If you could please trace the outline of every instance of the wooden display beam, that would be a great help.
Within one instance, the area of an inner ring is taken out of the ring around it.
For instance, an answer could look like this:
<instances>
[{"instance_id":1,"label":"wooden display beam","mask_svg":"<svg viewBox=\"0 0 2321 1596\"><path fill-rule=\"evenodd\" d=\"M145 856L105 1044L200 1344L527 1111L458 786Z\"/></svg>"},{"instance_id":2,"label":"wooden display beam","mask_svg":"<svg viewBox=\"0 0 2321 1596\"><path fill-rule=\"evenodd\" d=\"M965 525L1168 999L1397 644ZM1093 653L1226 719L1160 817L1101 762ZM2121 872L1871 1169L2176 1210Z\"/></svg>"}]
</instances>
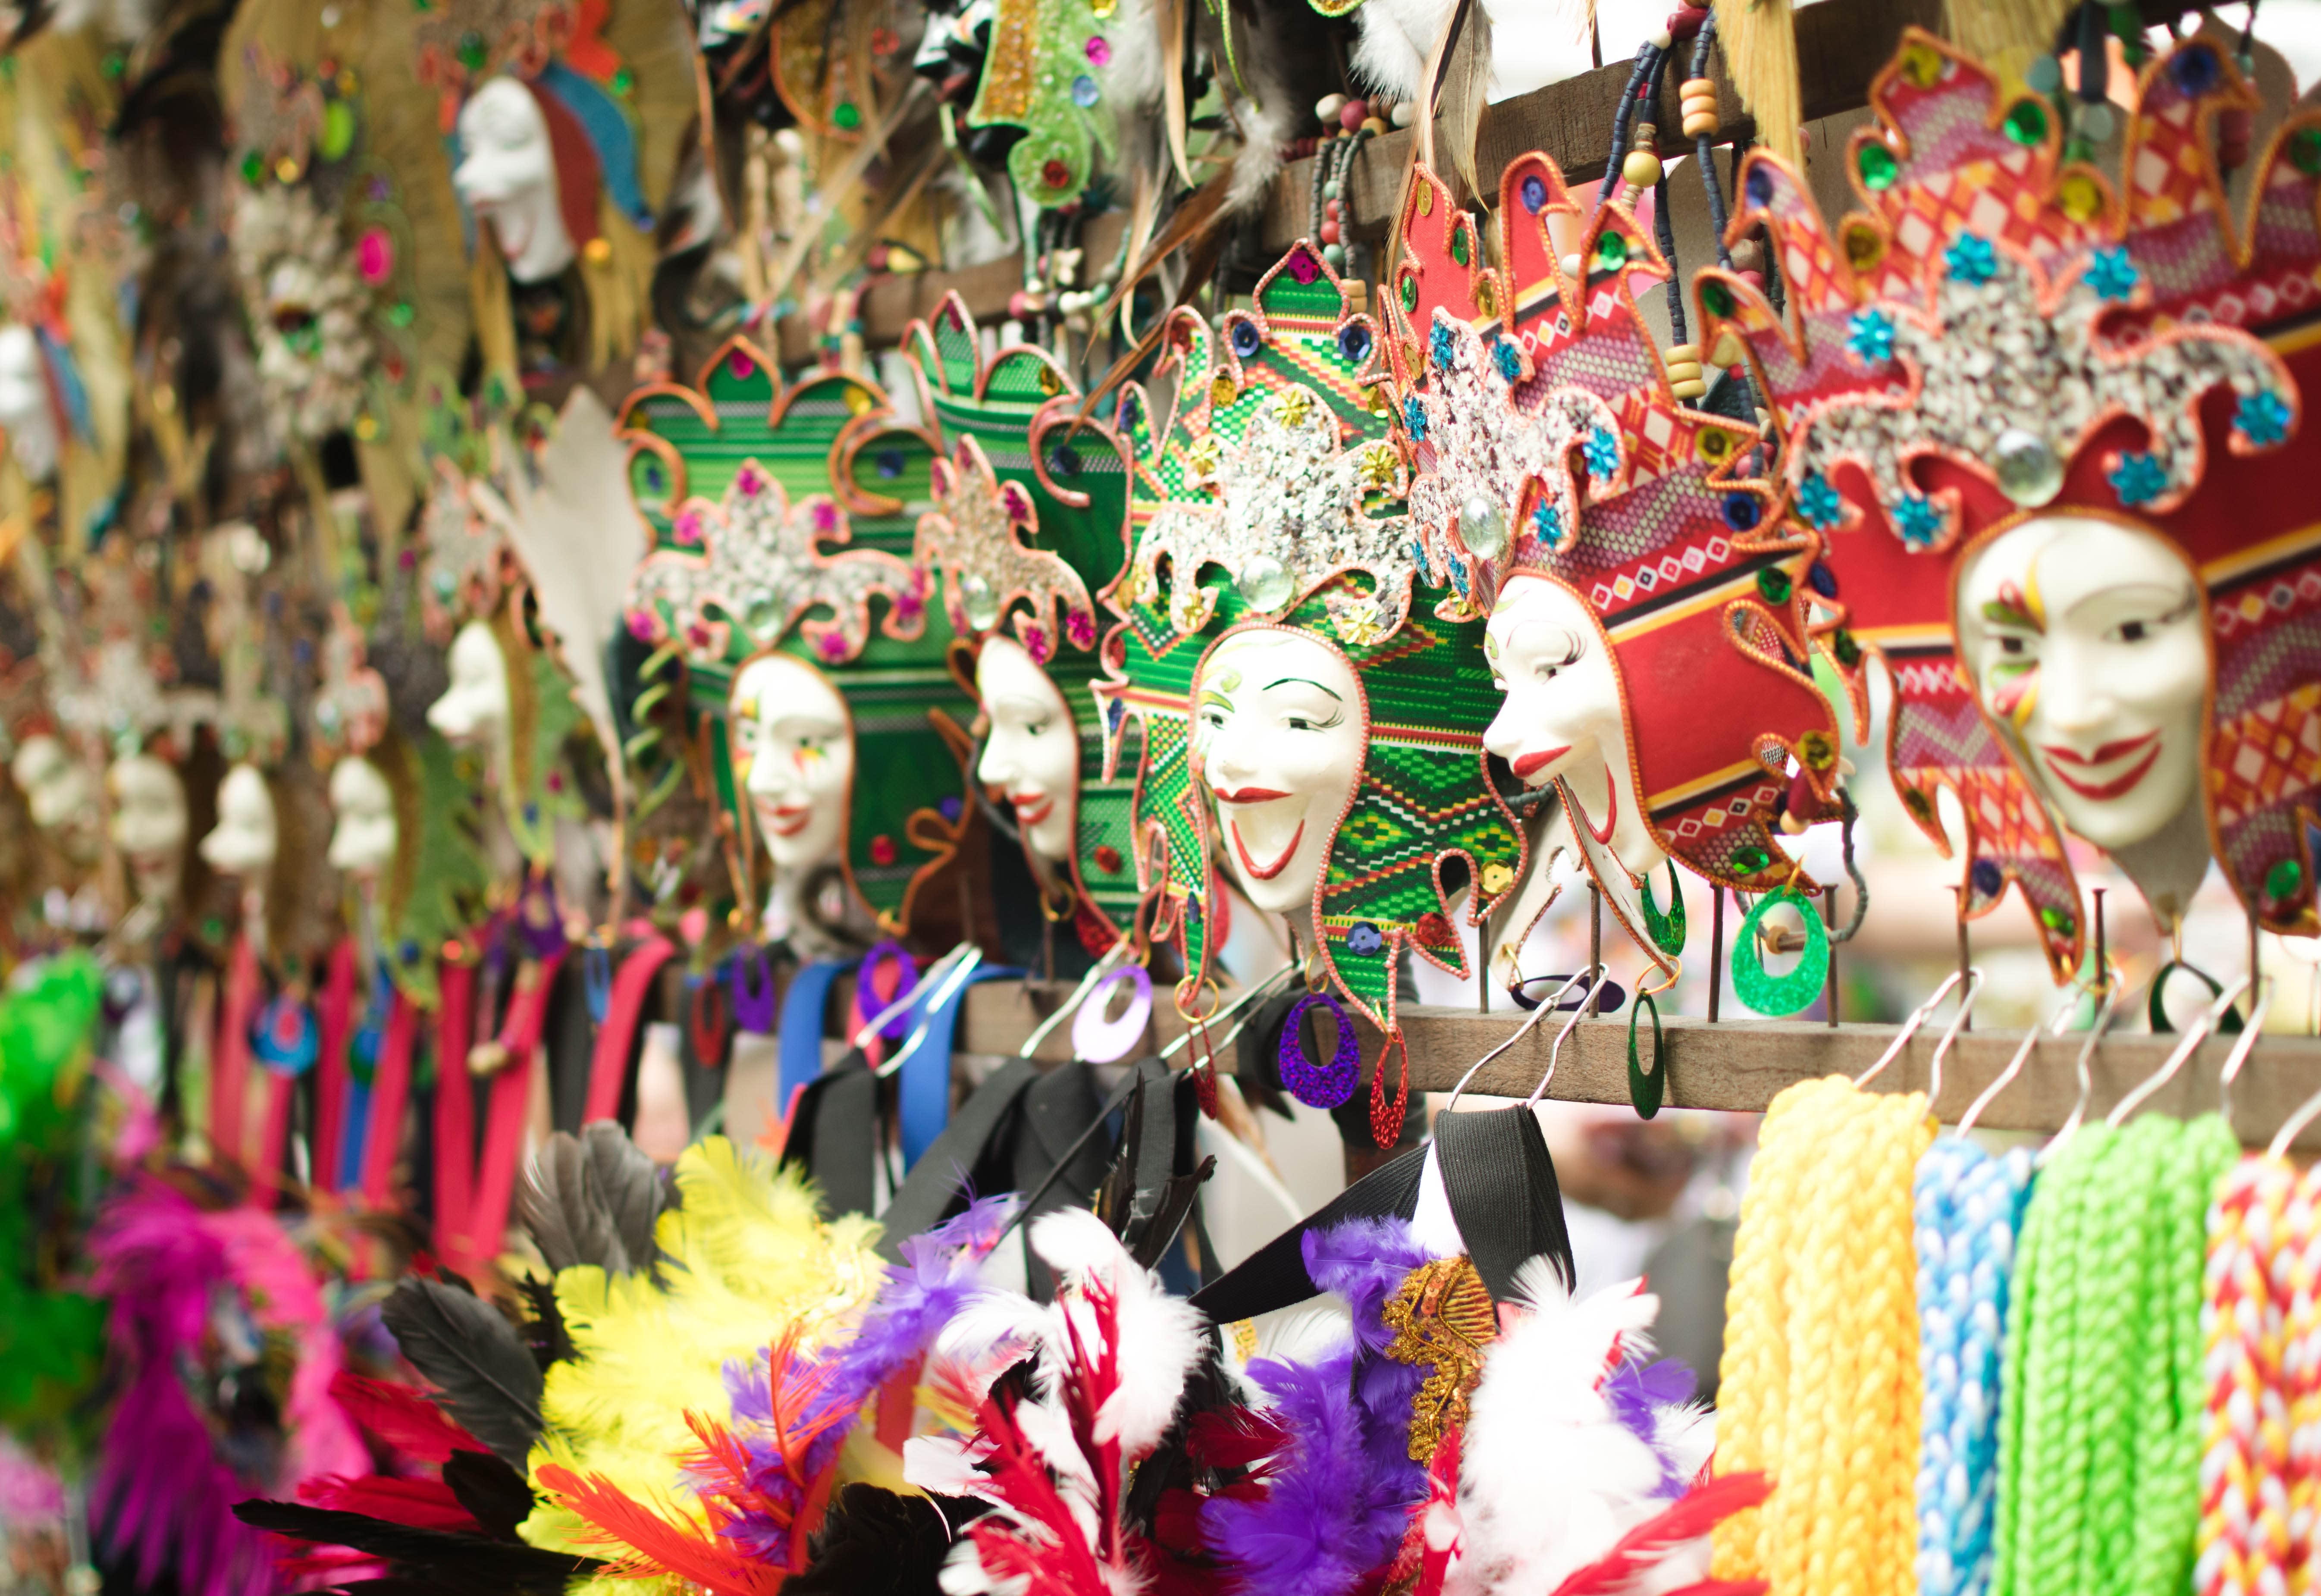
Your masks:
<instances>
[{"instance_id":1,"label":"wooden display beam","mask_svg":"<svg viewBox=\"0 0 2321 1596\"><path fill-rule=\"evenodd\" d=\"M1673 1017L1663 1021L1669 1107L1761 1112L1780 1090L1799 1081L1838 1072L1858 1075L1872 1065L1898 1034L1893 1026L1750 1019L1721 1021ZM2268 1035L2252 1051L2234 1092L2235 1126L2244 1141L2260 1146L2321 1084L2321 1038ZM1413 1090L1447 1093L1471 1064L1517 1031L1525 1017L1409 1005L1399 1010L1409 1046ZM2041 1040L2017 1079L1994 1099L1979 1122L1989 1129L2052 1133L2067 1120L2078 1098L2075 1065L2085 1035ZM1619 1105L1629 1102L1626 1066L1627 1017L1625 1012L1574 1025L1547 1095L1558 1100ZM1011 1055L1071 989L996 980L970 990L956 1044L964 1053ZM1945 1060L1937 1114L1951 1124L2013 1058L2024 1033L1975 1030L1961 1034ZM2100 1117L2160 1067L2180 1040L2173 1035L2114 1035L2106 1037L2092 1057L2089 1117ZM1495 1097L1527 1097L1545 1072L1556 1036L1570 1015L1546 1017L1475 1077L1468 1090ZM2184 1117L2218 1107L2217 1077L2233 1039L2211 1037L2147 1107ZM1924 1090L1943 1025L1924 1026L1872 1084L1880 1090ZM1157 1047L1184 1029L1163 995L1145 1043ZM1073 1057L1069 1020L1049 1036L1034 1057L1059 1063ZM2298 1138L2298 1149L2321 1152L2321 1125ZM1375 1058L1379 1035L1362 1026L1363 1057Z\"/></svg>"}]
</instances>

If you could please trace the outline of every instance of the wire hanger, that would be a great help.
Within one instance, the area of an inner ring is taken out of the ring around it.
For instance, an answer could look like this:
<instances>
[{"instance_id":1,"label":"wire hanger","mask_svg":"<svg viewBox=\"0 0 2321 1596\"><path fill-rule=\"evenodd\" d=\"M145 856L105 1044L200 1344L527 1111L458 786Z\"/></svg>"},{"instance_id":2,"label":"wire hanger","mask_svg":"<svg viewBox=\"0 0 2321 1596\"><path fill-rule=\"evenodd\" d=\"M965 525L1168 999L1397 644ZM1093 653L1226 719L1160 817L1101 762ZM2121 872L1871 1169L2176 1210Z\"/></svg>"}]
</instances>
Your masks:
<instances>
[{"instance_id":1,"label":"wire hanger","mask_svg":"<svg viewBox=\"0 0 2321 1596\"><path fill-rule=\"evenodd\" d=\"M2089 1034L2077 1056L2075 1069L2079 1090L2073 1110L2045 1148L2040 1152L2034 1167L2043 1168L2081 1126L2092 1097L2092 1058L2121 1009L2120 999L2125 988L2121 982L2113 980L2106 984L2102 1004Z\"/></svg>"},{"instance_id":2,"label":"wire hanger","mask_svg":"<svg viewBox=\"0 0 2321 1596\"><path fill-rule=\"evenodd\" d=\"M2133 1111L2169 1082L2199 1045L2213 1033L2227 1011L2251 988L2251 979L2244 975L2228 983L2222 993L2205 1008L2159 1069L2132 1091L2106 1117L2107 1125L2116 1129Z\"/></svg>"},{"instance_id":3,"label":"wire hanger","mask_svg":"<svg viewBox=\"0 0 2321 1596\"><path fill-rule=\"evenodd\" d=\"M2235 1082L2262 1030L2276 989L2274 978L2265 975L2257 983L2255 999L2247 1021L2221 1069L2219 1078L2219 1112L2228 1126L2233 1123L2232 1092Z\"/></svg>"},{"instance_id":4,"label":"wire hanger","mask_svg":"<svg viewBox=\"0 0 2321 1596\"><path fill-rule=\"evenodd\" d=\"M1538 1104L1544 1096L1556 1071L1561 1047L1579 1021L1587 1016L1584 1005L1573 1011L1571 1017L1559 1031L1552 1045L1548 1069L1524 1104L1525 1108L1529 1108Z\"/></svg>"},{"instance_id":5,"label":"wire hanger","mask_svg":"<svg viewBox=\"0 0 2321 1596\"><path fill-rule=\"evenodd\" d=\"M1967 1135L1991 1101L2019 1076L2034 1049L2043 1037L2058 1038L2067 1034L2070 1023L2088 992L2077 982L2044 1024L2029 1030L2005 1069L1973 1100L1958 1123L1955 1133L1960 1138Z\"/></svg>"},{"instance_id":6,"label":"wire hanger","mask_svg":"<svg viewBox=\"0 0 2321 1596\"><path fill-rule=\"evenodd\" d=\"M1018 1057L1030 1059L1048 1036L1085 1001L1097 986L1117 969L1133 945L1133 934L1124 933L1112 947L1083 977L1057 1009L1037 1026L1019 1049Z\"/></svg>"},{"instance_id":7,"label":"wire hanger","mask_svg":"<svg viewBox=\"0 0 2321 1596\"><path fill-rule=\"evenodd\" d=\"M1970 983L1958 1015L1941 1045L1946 1049L1969 1014L1983 977L1979 968L1950 971L1929 997L1907 1017L1885 1051L1869 1069L1853 1080L1857 1088L1867 1086L1898 1056L1945 999L1964 980Z\"/></svg>"},{"instance_id":8,"label":"wire hanger","mask_svg":"<svg viewBox=\"0 0 2321 1596\"><path fill-rule=\"evenodd\" d=\"M1461 1077L1441 1111L1447 1112L1452 1108L1475 1075L1488 1064L1509 1050L1548 1015L1555 1011L1555 1005L1574 987L1601 974L1605 968L1600 962L1567 979L1561 988L1531 1012L1515 1032L1479 1060ZM1575 1010L1575 1017L1585 1011Z\"/></svg>"}]
</instances>

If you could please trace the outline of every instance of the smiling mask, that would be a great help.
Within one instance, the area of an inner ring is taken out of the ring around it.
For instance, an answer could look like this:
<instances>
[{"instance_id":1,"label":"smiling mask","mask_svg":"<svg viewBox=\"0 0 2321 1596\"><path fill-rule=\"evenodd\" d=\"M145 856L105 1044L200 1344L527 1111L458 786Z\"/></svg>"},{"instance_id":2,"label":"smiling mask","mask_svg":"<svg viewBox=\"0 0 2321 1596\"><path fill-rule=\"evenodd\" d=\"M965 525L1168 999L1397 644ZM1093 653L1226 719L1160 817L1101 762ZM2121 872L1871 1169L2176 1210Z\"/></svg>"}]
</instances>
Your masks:
<instances>
[{"instance_id":1,"label":"smiling mask","mask_svg":"<svg viewBox=\"0 0 2321 1596\"><path fill-rule=\"evenodd\" d=\"M2316 780L2313 605L2321 596L2321 534L2309 528L2309 451L2288 447L2321 346L2285 328L2257 337L2321 265L2321 114L2291 117L2253 169L2251 219L2235 223L2207 142L2216 115L2256 102L2220 49L2198 38L2176 44L2144 68L2125 139L2124 184L2062 160L2062 135L2043 101L2007 98L1995 74L1915 30L1870 91L1880 123L1856 134L1851 169L1863 203L1834 242L1793 173L1760 151L1744 167L1737 228L1767 223L1782 251L1789 317L1730 274L1703 271L1698 288L1709 343L1729 333L1744 344L1779 424L1790 431L1780 502L1825 541L1834 653L1865 706L1867 658L1883 659L1896 686L1889 765L1907 807L1940 843L1935 792L1954 790L1966 817L1966 913L1986 912L2015 880L2034 909L2059 980L2077 969L2082 911L2056 825L2107 850L2142 889L2164 929L2179 922L2214 850L2235 891L2268 929L2311 931L2313 863L2305 839ZM1995 370L1981 357L1995 347L2016 351Z\"/></svg>"}]
</instances>

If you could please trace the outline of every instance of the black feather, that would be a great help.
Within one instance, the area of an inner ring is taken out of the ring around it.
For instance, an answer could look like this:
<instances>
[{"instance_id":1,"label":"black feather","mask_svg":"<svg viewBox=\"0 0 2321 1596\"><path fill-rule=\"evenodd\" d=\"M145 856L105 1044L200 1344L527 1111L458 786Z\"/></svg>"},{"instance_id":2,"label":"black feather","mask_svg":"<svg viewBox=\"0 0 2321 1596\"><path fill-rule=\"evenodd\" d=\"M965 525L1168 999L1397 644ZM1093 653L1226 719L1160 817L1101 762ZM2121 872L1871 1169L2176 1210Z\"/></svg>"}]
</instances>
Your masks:
<instances>
[{"instance_id":1,"label":"black feather","mask_svg":"<svg viewBox=\"0 0 2321 1596\"><path fill-rule=\"evenodd\" d=\"M441 1478L459 1501L491 1536L505 1541L519 1541L518 1527L532 1513L536 1502L524 1476L493 1455L459 1449L442 1464Z\"/></svg>"},{"instance_id":2,"label":"black feather","mask_svg":"<svg viewBox=\"0 0 2321 1596\"><path fill-rule=\"evenodd\" d=\"M389 1293L381 1315L405 1357L435 1387L435 1400L502 1460L521 1472L544 1424L541 1409L542 1373L514 1326L490 1302L430 1280L407 1276Z\"/></svg>"},{"instance_id":3,"label":"black feather","mask_svg":"<svg viewBox=\"0 0 2321 1596\"><path fill-rule=\"evenodd\" d=\"M552 1271L589 1263L617 1274L650 1268L658 1256L652 1233L662 1205L662 1190L655 1165L633 1145L617 1122L601 1121L588 1125L578 1137L560 1132L552 1135L530 1164L519 1197L520 1215Z\"/></svg>"},{"instance_id":4,"label":"black feather","mask_svg":"<svg viewBox=\"0 0 2321 1596\"><path fill-rule=\"evenodd\" d=\"M515 1282L517 1290L531 1310L532 1317L522 1327L523 1336L536 1363L544 1372L551 1363L578 1357L578 1350L569 1335L555 1297L552 1281L529 1275Z\"/></svg>"},{"instance_id":5,"label":"black feather","mask_svg":"<svg viewBox=\"0 0 2321 1596\"><path fill-rule=\"evenodd\" d=\"M425 1586L432 1591L490 1596L516 1592L559 1596L569 1582L603 1568L599 1560L472 1536L410 1528L360 1514L258 1499L235 1506L235 1516L253 1527L299 1540L350 1547L377 1557L397 1568L426 1573Z\"/></svg>"},{"instance_id":6,"label":"black feather","mask_svg":"<svg viewBox=\"0 0 2321 1596\"><path fill-rule=\"evenodd\" d=\"M960 1527L988 1510L984 1503L965 1499L900 1494L869 1483L845 1484L833 1496L821 1530L812 1538L809 1565L783 1582L784 1596L939 1596L939 1573Z\"/></svg>"}]
</instances>

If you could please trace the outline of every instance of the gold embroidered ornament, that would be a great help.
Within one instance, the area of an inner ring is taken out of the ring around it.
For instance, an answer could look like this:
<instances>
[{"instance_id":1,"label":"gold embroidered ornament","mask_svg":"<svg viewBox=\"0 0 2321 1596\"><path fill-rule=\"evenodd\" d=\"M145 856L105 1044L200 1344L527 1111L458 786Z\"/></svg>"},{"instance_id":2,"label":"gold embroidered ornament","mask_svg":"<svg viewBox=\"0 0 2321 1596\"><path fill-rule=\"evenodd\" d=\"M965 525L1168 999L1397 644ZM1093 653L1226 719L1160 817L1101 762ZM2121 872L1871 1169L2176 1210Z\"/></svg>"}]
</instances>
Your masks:
<instances>
[{"instance_id":1,"label":"gold embroidered ornament","mask_svg":"<svg viewBox=\"0 0 2321 1596\"><path fill-rule=\"evenodd\" d=\"M1448 1431L1463 1428L1469 1418L1470 1399L1482 1376L1485 1355L1497 1334L1497 1310L1488 1290L1471 1259L1463 1254L1430 1261L1411 1271L1397 1291L1384 1303L1381 1318L1394 1336L1385 1351L1397 1362L1430 1370L1413 1402L1407 1451L1412 1461L1430 1464Z\"/></svg>"}]
</instances>

